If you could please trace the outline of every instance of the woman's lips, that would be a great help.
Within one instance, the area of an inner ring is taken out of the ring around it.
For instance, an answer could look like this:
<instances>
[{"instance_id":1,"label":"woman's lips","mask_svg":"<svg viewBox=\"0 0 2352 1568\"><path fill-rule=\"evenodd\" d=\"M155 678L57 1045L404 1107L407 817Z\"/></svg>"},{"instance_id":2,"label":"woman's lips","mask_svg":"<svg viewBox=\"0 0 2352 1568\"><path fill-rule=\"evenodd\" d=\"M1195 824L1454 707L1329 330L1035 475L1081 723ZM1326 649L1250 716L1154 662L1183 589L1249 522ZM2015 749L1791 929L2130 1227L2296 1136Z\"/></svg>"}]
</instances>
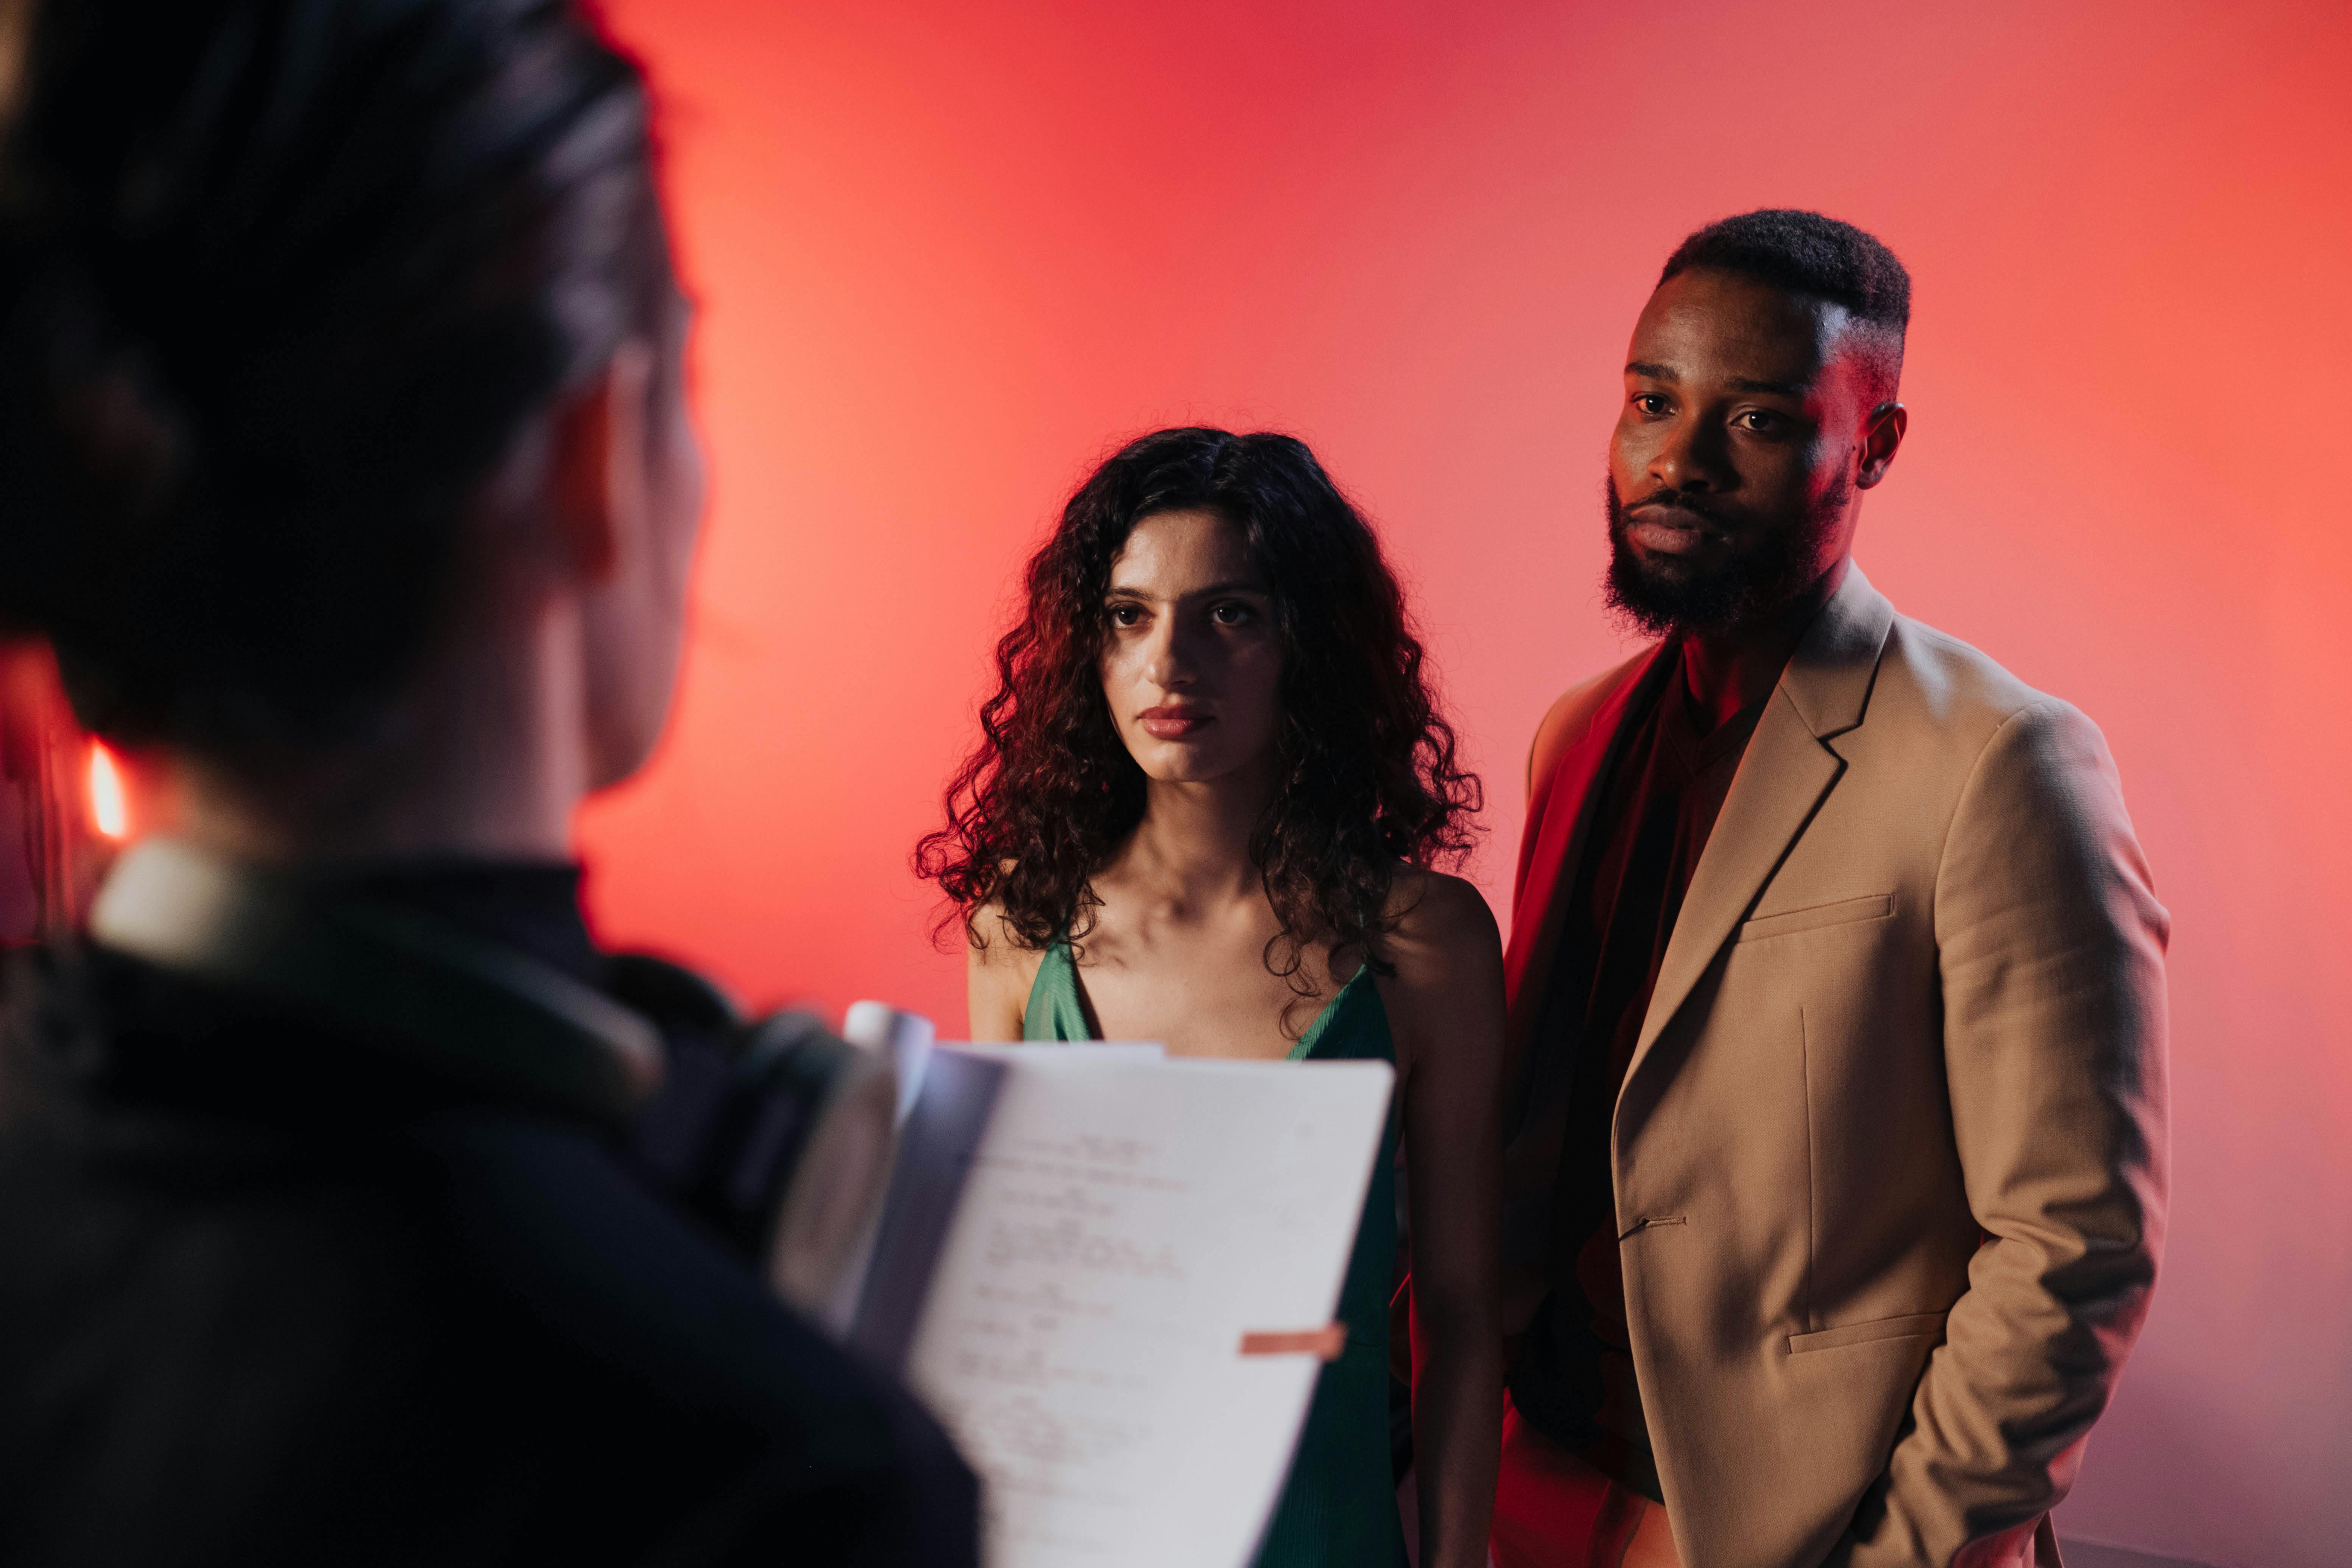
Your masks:
<instances>
[{"instance_id":1,"label":"woman's lips","mask_svg":"<svg viewBox=\"0 0 2352 1568\"><path fill-rule=\"evenodd\" d=\"M1147 734L1161 740L1181 740L1193 735L1213 721L1212 716L1196 708L1163 706L1145 710L1138 718Z\"/></svg>"}]
</instances>

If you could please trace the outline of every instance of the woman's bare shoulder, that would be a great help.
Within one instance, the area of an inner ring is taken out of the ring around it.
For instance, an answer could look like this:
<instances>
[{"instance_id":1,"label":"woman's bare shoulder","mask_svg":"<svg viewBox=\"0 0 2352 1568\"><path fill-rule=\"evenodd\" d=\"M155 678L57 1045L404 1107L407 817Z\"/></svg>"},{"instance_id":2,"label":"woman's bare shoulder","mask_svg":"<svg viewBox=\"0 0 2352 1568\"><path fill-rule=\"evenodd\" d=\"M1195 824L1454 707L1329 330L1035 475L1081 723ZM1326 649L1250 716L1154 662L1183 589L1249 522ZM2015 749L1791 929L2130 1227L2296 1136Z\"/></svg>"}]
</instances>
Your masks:
<instances>
[{"instance_id":1,"label":"woman's bare shoulder","mask_svg":"<svg viewBox=\"0 0 2352 1568\"><path fill-rule=\"evenodd\" d=\"M1402 1069L1417 1080L1423 1062L1443 1059L1444 1081L1481 1081L1501 1037L1504 983L1500 930L1483 892L1465 879L1421 868L1400 871L1391 903L1391 930L1382 939L1383 951L1394 971L1381 983Z\"/></svg>"},{"instance_id":2,"label":"woman's bare shoulder","mask_svg":"<svg viewBox=\"0 0 2352 1568\"><path fill-rule=\"evenodd\" d=\"M992 900L964 915L962 921L972 966L976 969L1024 969L1033 975L1043 957L1043 948L1024 946L1018 932L1012 927L1002 903Z\"/></svg>"},{"instance_id":3,"label":"woman's bare shoulder","mask_svg":"<svg viewBox=\"0 0 2352 1568\"><path fill-rule=\"evenodd\" d=\"M1500 937L1498 923L1483 892L1466 879L1423 868L1407 867L1399 871L1390 897L1389 916L1392 922L1391 940L1399 950L1394 956L1401 969L1408 953L1453 965L1465 959L1474 961L1490 952L1499 961Z\"/></svg>"},{"instance_id":4,"label":"woman's bare shoulder","mask_svg":"<svg viewBox=\"0 0 2352 1568\"><path fill-rule=\"evenodd\" d=\"M1001 906L991 902L965 917L971 1037L980 1040L1018 1039L1029 997L1044 956L1044 949L1024 945L1018 932L1011 927Z\"/></svg>"}]
</instances>

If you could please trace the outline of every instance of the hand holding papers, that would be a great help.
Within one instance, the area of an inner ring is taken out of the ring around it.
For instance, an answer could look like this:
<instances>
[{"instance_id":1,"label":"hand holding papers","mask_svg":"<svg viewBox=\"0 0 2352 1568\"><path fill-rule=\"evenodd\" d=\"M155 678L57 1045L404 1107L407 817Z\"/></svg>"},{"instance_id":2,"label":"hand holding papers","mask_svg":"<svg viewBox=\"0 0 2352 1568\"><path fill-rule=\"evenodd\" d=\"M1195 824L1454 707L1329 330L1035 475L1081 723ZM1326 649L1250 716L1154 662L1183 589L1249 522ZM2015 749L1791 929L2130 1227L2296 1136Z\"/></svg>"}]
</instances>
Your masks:
<instances>
[{"instance_id":1,"label":"hand holding papers","mask_svg":"<svg viewBox=\"0 0 2352 1568\"><path fill-rule=\"evenodd\" d=\"M855 1338L895 1363L948 1426L987 1484L990 1568L1079 1568L1088 1564L1238 1568L1248 1560L1278 1493L1323 1355L1335 1348L1327 1334L1389 1106L1393 1073L1384 1063L1276 1064L1151 1060L1129 1050L1058 1047L940 1052L909 1122Z\"/></svg>"}]
</instances>

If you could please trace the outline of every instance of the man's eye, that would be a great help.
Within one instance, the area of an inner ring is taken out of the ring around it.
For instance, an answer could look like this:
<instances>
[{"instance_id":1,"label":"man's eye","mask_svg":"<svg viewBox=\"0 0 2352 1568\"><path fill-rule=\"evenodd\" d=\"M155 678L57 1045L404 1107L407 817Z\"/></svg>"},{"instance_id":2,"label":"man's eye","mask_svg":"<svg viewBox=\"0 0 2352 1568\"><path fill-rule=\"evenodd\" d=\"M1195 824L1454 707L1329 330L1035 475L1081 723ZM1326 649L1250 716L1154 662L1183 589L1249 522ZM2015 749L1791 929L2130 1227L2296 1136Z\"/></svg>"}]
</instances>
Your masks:
<instances>
[{"instance_id":1,"label":"man's eye","mask_svg":"<svg viewBox=\"0 0 2352 1568\"><path fill-rule=\"evenodd\" d=\"M1636 406L1643 414L1653 417L1662 417L1670 410L1667 399L1661 395L1652 394L1636 395L1633 400Z\"/></svg>"},{"instance_id":2,"label":"man's eye","mask_svg":"<svg viewBox=\"0 0 2352 1568\"><path fill-rule=\"evenodd\" d=\"M1740 416L1740 421L1747 428L1759 433L1768 433L1779 427L1782 422L1778 415L1763 410L1749 410Z\"/></svg>"}]
</instances>

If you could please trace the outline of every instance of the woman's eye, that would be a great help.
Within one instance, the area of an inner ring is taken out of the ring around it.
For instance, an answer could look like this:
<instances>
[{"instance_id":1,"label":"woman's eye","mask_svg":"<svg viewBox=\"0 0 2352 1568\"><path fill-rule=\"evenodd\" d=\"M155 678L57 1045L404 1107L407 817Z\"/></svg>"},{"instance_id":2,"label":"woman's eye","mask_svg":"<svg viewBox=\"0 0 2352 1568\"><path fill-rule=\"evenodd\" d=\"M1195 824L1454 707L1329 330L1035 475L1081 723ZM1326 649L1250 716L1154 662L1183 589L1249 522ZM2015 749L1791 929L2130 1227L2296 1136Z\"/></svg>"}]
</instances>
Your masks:
<instances>
[{"instance_id":1,"label":"woman's eye","mask_svg":"<svg viewBox=\"0 0 2352 1568\"><path fill-rule=\"evenodd\" d=\"M1221 626L1236 626L1248 624L1254 615L1248 606L1234 603L1225 603L1213 606L1211 612L1212 620Z\"/></svg>"},{"instance_id":2,"label":"woman's eye","mask_svg":"<svg viewBox=\"0 0 2352 1568\"><path fill-rule=\"evenodd\" d=\"M1141 619L1141 607L1132 603L1121 603L1111 605L1107 612L1108 619L1113 626L1124 628L1135 626Z\"/></svg>"}]
</instances>

